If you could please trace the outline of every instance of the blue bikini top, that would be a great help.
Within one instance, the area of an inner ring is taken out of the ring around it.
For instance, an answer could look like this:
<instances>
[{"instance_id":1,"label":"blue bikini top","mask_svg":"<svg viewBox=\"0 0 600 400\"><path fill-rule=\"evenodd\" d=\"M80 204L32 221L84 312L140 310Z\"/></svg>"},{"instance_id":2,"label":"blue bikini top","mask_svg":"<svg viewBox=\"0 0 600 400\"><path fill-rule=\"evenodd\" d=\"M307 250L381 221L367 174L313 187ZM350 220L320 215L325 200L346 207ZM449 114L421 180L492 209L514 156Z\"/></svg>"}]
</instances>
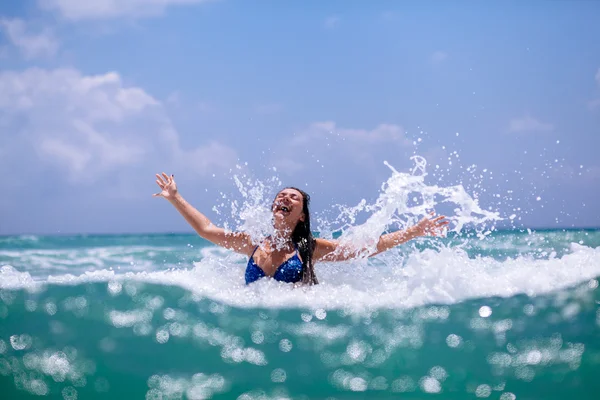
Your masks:
<instances>
[{"instance_id":1,"label":"blue bikini top","mask_svg":"<svg viewBox=\"0 0 600 400\"><path fill-rule=\"evenodd\" d=\"M296 250L293 256L282 263L276 270L272 278L278 281L289 283L295 283L301 281L303 265L298 255L298 249L295 245ZM245 278L246 284L254 282L266 276L267 276L260 266L255 263L253 256L258 247L257 245L249 259L245 273Z\"/></svg>"}]
</instances>

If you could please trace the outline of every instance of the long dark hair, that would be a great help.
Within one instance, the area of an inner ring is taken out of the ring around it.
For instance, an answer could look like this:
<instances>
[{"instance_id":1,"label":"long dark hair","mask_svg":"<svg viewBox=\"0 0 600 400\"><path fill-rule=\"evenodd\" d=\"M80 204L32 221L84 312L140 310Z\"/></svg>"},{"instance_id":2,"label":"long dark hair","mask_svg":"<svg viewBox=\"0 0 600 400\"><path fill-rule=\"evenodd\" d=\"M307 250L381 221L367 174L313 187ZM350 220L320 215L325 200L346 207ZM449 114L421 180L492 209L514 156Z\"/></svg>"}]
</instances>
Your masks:
<instances>
[{"instance_id":1,"label":"long dark hair","mask_svg":"<svg viewBox=\"0 0 600 400\"><path fill-rule=\"evenodd\" d=\"M295 187L286 187L297 191L303 196L303 207L304 221L299 221L291 235L291 239L294 244L297 245L303 264L302 275L302 284L314 285L319 283L314 270L313 257L312 259L316 243L311 230L309 206L310 202L310 196L305 192Z\"/></svg>"}]
</instances>

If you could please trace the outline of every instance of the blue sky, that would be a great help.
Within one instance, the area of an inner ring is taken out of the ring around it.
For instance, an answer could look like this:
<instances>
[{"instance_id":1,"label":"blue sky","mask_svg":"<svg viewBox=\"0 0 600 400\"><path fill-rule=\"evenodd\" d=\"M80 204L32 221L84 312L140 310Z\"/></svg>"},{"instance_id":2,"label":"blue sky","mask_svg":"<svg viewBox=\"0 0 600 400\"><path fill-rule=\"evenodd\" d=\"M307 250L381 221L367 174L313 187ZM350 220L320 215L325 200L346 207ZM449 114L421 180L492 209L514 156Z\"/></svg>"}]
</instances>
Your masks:
<instances>
[{"instance_id":1,"label":"blue sky","mask_svg":"<svg viewBox=\"0 0 600 400\"><path fill-rule=\"evenodd\" d=\"M159 0L29 0L0 3L0 165L5 196L0 197L0 233L147 232L186 231L187 225L166 202L149 196L155 192L154 172L175 173L182 195L217 222L225 218L211 209L222 202L222 194L239 199L231 169L263 181L276 174L284 185L302 186L312 195L314 212L320 212L337 203L355 205L363 198L373 202L390 172L384 160L400 171L409 171L411 154L423 155L428 161L428 182L446 186L462 182L470 194L477 195L483 207L499 211L505 218L517 211L517 224L528 227L600 227L600 90L599 3L590 1L460 2L332 1L322 2ZM466 170L476 164L476 173Z\"/></svg>"}]
</instances>

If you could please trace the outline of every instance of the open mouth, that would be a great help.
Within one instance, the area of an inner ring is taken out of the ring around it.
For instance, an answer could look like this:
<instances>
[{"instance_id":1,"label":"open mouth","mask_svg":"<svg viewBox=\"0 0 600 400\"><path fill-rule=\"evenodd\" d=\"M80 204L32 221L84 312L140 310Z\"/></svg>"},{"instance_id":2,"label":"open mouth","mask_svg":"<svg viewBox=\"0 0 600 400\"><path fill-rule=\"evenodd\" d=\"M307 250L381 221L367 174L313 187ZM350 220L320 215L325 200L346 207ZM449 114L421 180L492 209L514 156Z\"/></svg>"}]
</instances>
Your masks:
<instances>
[{"instance_id":1,"label":"open mouth","mask_svg":"<svg viewBox=\"0 0 600 400\"><path fill-rule=\"evenodd\" d=\"M289 214L291 212L291 208L289 206L283 205L278 205L276 209L276 211L280 211L284 213L285 214Z\"/></svg>"}]
</instances>

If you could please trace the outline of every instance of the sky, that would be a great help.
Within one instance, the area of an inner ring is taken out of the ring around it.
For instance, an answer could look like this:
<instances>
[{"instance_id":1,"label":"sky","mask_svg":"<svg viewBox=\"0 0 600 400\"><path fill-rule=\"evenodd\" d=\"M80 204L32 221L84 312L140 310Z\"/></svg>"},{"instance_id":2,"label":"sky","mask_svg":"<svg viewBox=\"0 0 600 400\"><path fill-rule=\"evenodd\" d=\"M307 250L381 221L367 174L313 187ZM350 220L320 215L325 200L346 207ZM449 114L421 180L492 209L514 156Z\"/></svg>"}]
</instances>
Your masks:
<instances>
[{"instance_id":1,"label":"sky","mask_svg":"<svg viewBox=\"0 0 600 400\"><path fill-rule=\"evenodd\" d=\"M427 159L426 183L441 186L460 184L485 208L498 212L518 227L600 227L600 23L600 2L588 1L376 1L355 1L129 0L27 0L0 2L0 165L3 193L0 197L0 234L134 233L191 231L187 224L165 200L150 196L157 191L154 174L160 171L175 175L181 195L219 225L227 220L231 199L243 200L234 179L241 176L278 190L269 180L275 176L283 185L299 186L311 194L313 213L324 215L333 205L375 201L391 172L385 161L401 172L411 172L415 153Z\"/></svg>"}]
</instances>

